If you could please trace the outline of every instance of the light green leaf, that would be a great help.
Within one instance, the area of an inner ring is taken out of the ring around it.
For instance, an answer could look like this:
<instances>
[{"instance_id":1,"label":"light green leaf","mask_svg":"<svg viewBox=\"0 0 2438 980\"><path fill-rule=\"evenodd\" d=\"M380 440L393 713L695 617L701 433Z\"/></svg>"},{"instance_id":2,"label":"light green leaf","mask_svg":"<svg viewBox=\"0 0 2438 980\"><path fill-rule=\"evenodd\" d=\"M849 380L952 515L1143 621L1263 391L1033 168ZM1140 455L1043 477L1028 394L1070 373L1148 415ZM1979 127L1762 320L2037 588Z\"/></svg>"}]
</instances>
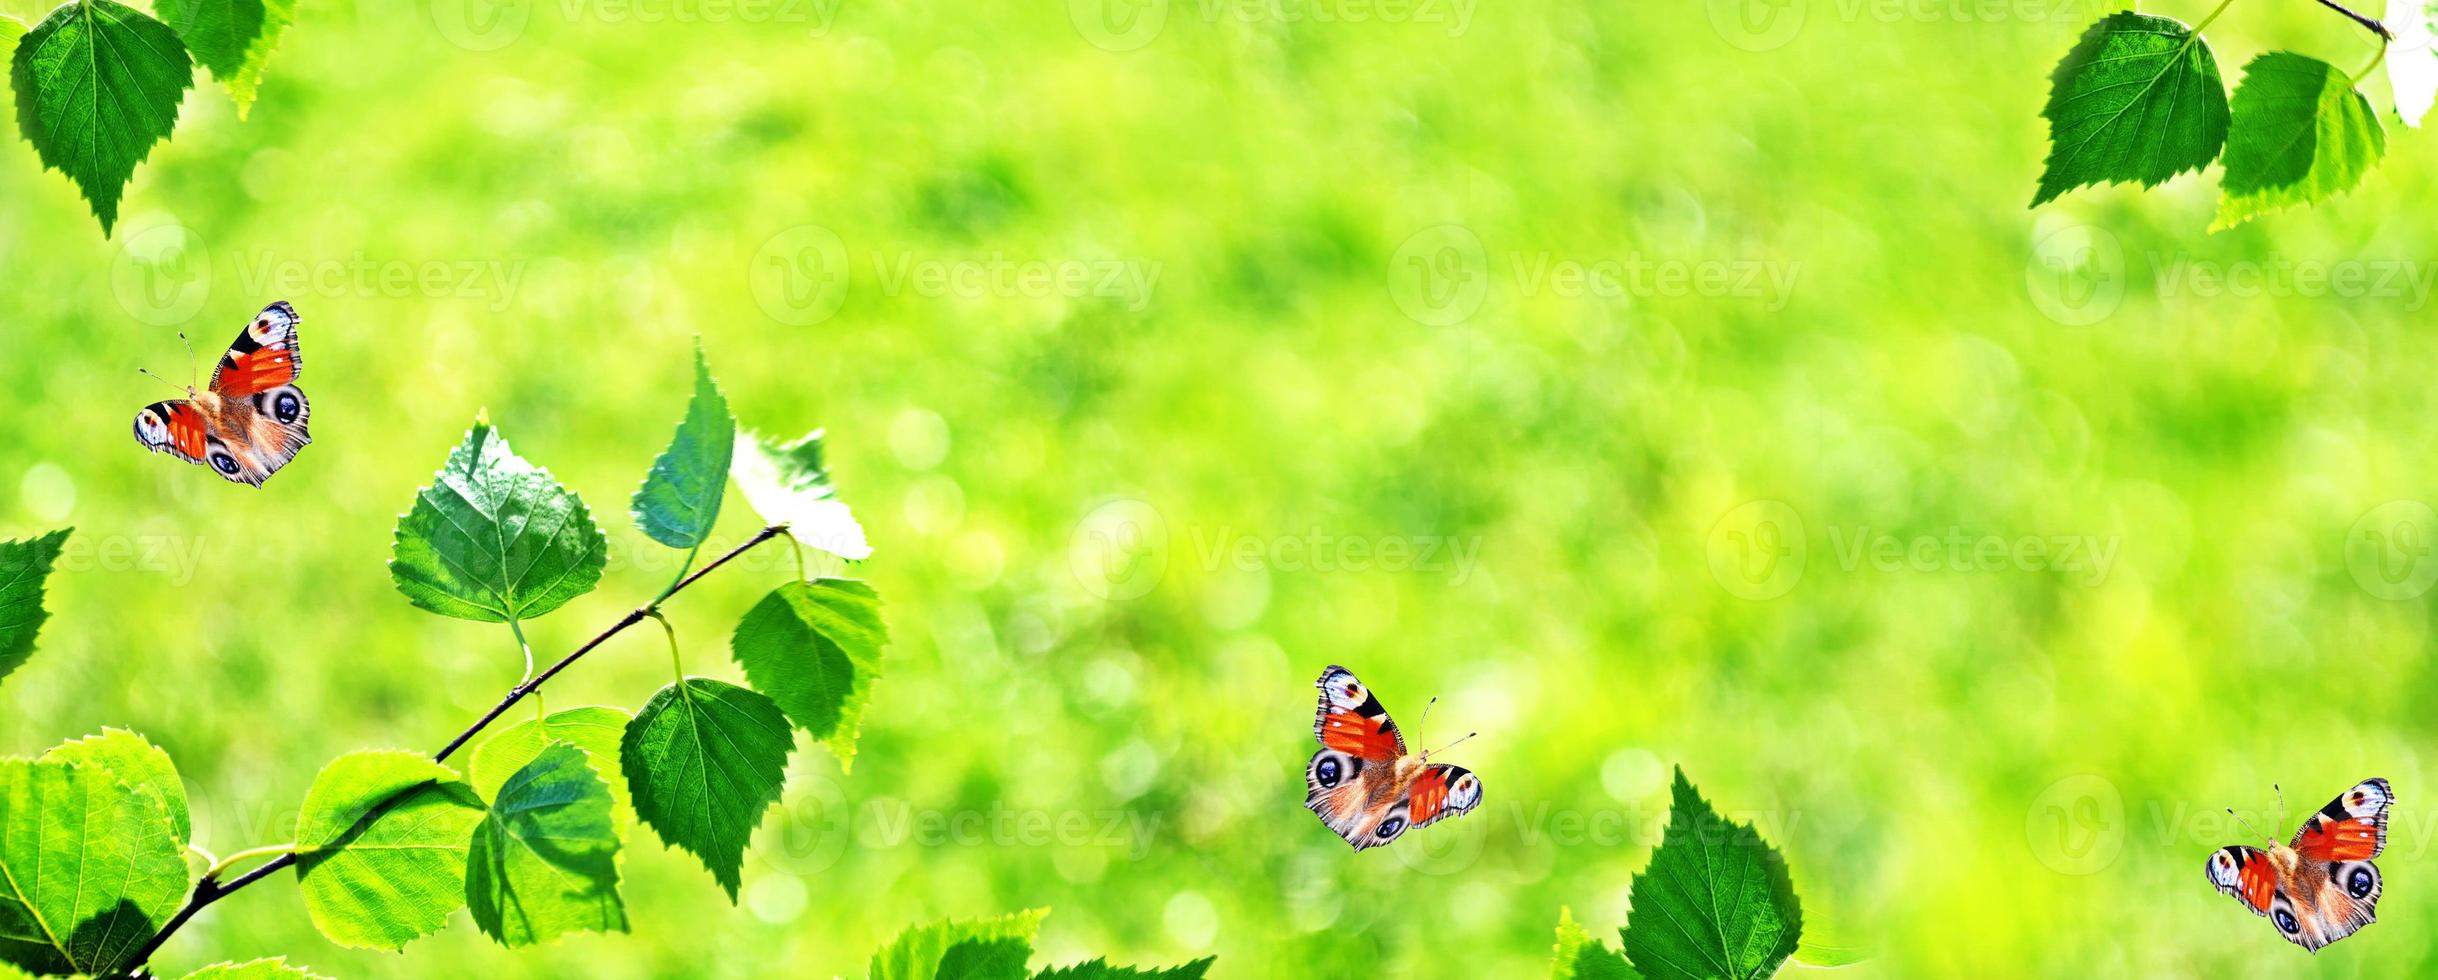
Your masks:
<instances>
[{"instance_id":1,"label":"light green leaf","mask_svg":"<svg viewBox=\"0 0 2438 980\"><path fill-rule=\"evenodd\" d=\"M783 712L767 695L706 678L688 678L660 690L628 726L621 748L622 762L638 815L666 842L698 855L734 901L739 887L742 855L768 806L779 798L794 737Z\"/></svg>"},{"instance_id":2,"label":"light green leaf","mask_svg":"<svg viewBox=\"0 0 2438 980\"><path fill-rule=\"evenodd\" d=\"M484 799L494 798L502 785L553 743L564 742L583 751L595 772L601 776L621 809L631 805L619 762L621 739L633 715L622 708L604 706L584 706L555 712L540 720L530 720L505 730L476 747L468 765L468 781Z\"/></svg>"},{"instance_id":3,"label":"light green leaf","mask_svg":"<svg viewBox=\"0 0 2438 980\"><path fill-rule=\"evenodd\" d=\"M1111 966L1102 958L1066 967L1046 970L1036 975L1033 980L1203 980L1213 962L1213 958L1206 957L1180 966L1165 968L1142 968Z\"/></svg>"},{"instance_id":4,"label":"light green leaf","mask_svg":"<svg viewBox=\"0 0 2438 980\"><path fill-rule=\"evenodd\" d=\"M1596 941L1572 917L1570 908L1562 906L1552 965L1552 980L1636 980L1639 976L1620 953Z\"/></svg>"},{"instance_id":5,"label":"light green leaf","mask_svg":"<svg viewBox=\"0 0 2438 980\"><path fill-rule=\"evenodd\" d=\"M90 764L103 768L136 792L160 801L175 841L182 849L191 839L191 819L188 794L169 754L134 732L107 727L100 734L64 743L47 751L41 761Z\"/></svg>"},{"instance_id":6,"label":"light green leaf","mask_svg":"<svg viewBox=\"0 0 2438 980\"><path fill-rule=\"evenodd\" d=\"M208 966L187 975L182 980L330 980L305 968L289 965L284 958L267 958L241 963L224 963Z\"/></svg>"},{"instance_id":7,"label":"light green leaf","mask_svg":"<svg viewBox=\"0 0 2438 980\"><path fill-rule=\"evenodd\" d=\"M619 842L612 813L613 797L577 747L562 744L548 748L503 784L473 836L467 874L467 900L477 926L496 940L509 947L546 942L576 931L627 931L627 916L617 892Z\"/></svg>"},{"instance_id":8,"label":"light green leaf","mask_svg":"<svg viewBox=\"0 0 2438 980\"><path fill-rule=\"evenodd\" d=\"M0 759L0 959L35 974L106 974L121 968L181 904L190 881L182 847L173 837L160 798L132 790L103 766L69 762Z\"/></svg>"},{"instance_id":9,"label":"light green leaf","mask_svg":"<svg viewBox=\"0 0 2438 980\"><path fill-rule=\"evenodd\" d=\"M396 527L391 570L395 586L418 607L452 617L489 622L535 618L596 587L606 560L606 542L581 500L544 470L515 455L506 440L487 423L478 421Z\"/></svg>"},{"instance_id":10,"label":"light green leaf","mask_svg":"<svg viewBox=\"0 0 2438 980\"><path fill-rule=\"evenodd\" d=\"M294 17L294 0L158 0L155 7L164 21L177 32L195 56L229 92L242 119L253 103L265 63Z\"/></svg>"},{"instance_id":11,"label":"light green leaf","mask_svg":"<svg viewBox=\"0 0 2438 980\"><path fill-rule=\"evenodd\" d=\"M943 959L959 944L1013 941L1029 949L1048 910L1043 908L1002 916L965 921L946 921L908 930L875 954L869 969L869 980L941 980ZM972 962L973 953L960 957L966 962Z\"/></svg>"},{"instance_id":12,"label":"light green leaf","mask_svg":"<svg viewBox=\"0 0 2438 980\"><path fill-rule=\"evenodd\" d=\"M2396 36L2388 45L2387 71L2398 117L2409 127L2418 127L2438 98L2438 9L2434 9L2431 0L2391 0L2386 6L2385 23Z\"/></svg>"},{"instance_id":13,"label":"light green leaf","mask_svg":"<svg viewBox=\"0 0 2438 980\"><path fill-rule=\"evenodd\" d=\"M667 449L657 459L632 501L633 518L648 537L667 546L680 549L698 548L708 536L720 511L736 440L735 423L725 399L713 379L698 341L695 363L695 388L687 412Z\"/></svg>"},{"instance_id":14,"label":"light green leaf","mask_svg":"<svg viewBox=\"0 0 2438 980\"><path fill-rule=\"evenodd\" d=\"M2120 11L2092 25L2056 67L2044 116L2050 120L2051 150L2032 205L2037 206L2073 188L2105 182L2139 182L2147 187L2210 163L2227 139L2229 108L2214 56L2199 34L2172 18Z\"/></svg>"},{"instance_id":15,"label":"light green leaf","mask_svg":"<svg viewBox=\"0 0 2438 980\"><path fill-rule=\"evenodd\" d=\"M5 15L0 15L0 45L9 45L8 50L13 51L13 43L27 32L27 26L17 18Z\"/></svg>"},{"instance_id":16,"label":"light green leaf","mask_svg":"<svg viewBox=\"0 0 2438 980\"><path fill-rule=\"evenodd\" d=\"M732 638L732 653L754 688L773 698L791 721L828 745L841 761L842 770L850 769L862 714L869 702L882 651L888 640L877 593L860 580L824 578L809 582L789 582L770 593L745 615Z\"/></svg>"},{"instance_id":17,"label":"light green leaf","mask_svg":"<svg viewBox=\"0 0 2438 980\"><path fill-rule=\"evenodd\" d=\"M822 456L823 431L816 430L793 442L778 445L749 432L737 434L732 472L747 503L768 523L788 525L790 535L802 544L851 560L864 560L872 553L863 530L845 503L838 501Z\"/></svg>"},{"instance_id":18,"label":"light green leaf","mask_svg":"<svg viewBox=\"0 0 2438 980\"><path fill-rule=\"evenodd\" d=\"M45 583L72 529L63 529L32 539L0 542L0 680L30 660L40 628L49 615L43 606Z\"/></svg>"},{"instance_id":19,"label":"light green leaf","mask_svg":"<svg viewBox=\"0 0 2438 980\"><path fill-rule=\"evenodd\" d=\"M187 50L172 29L143 13L110 0L81 0L62 4L18 41L12 69L20 132L35 147L46 168L59 169L79 186L107 235L114 225L123 188L155 142L170 136L184 92L193 82Z\"/></svg>"},{"instance_id":20,"label":"light green leaf","mask_svg":"<svg viewBox=\"0 0 2438 980\"><path fill-rule=\"evenodd\" d=\"M325 936L344 947L393 949L443 928L450 913L465 904L468 838L484 815L482 804L453 770L417 753L398 751L360 751L339 757L320 772L303 801L296 831L298 880L310 917Z\"/></svg>"},{"instance_id":21,"label":"light green leaf","mask_svg":"<svg viewBox=\"0 0 2438 980\"><path fill-rule=\"evenodd\" d=\"M1633 911L1623 932L1624 953L1637 972L1651 980L1753 980L1771 976L1799 946L1802 915L1784 861L1751 827L1724 820L1700 797L1679 768L1675 775L1669 826L1645 870L1633 878L1630 900Z\"/></svg>"},{"instance_id":22,"label":"light green leaf","mask_svg":"<svg viewBox=\"0 0 2438 980\"><path fill-rule=\"evenodd\" d=\"M2293 205L2321 201L2353 187L2385 151L2384 129L2366 98L2352 88L2346 75L2328 63L2286 51L2259 55L2249 63L2233 99L2233 125L2224 161L2225 173L2219 210L2213 231L2231 227L2258 215Z\"/></svg>"}]
</instances>

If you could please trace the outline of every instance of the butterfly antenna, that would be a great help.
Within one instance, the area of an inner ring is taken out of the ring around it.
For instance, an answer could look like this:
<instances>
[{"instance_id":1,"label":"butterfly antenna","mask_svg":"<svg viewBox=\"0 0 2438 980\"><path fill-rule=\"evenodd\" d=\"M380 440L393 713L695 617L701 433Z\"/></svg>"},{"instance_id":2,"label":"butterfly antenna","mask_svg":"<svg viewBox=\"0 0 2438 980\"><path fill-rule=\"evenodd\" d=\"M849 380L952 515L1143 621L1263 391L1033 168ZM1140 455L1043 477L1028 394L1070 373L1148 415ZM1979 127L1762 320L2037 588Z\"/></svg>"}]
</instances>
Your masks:
<instances>
[{"instance_id":1,"label":"butterfly antenna","mask_svg":"<svg viewBox=\"0 0 2438 980\"><path fill-rule=\"evenodd\" d=\"M2282 795L2282 789L2279 784L2273 783L2273 790L2278 801L2279 815L2277 825L2286 827L2286 810ZM2274 838L2270 839L2274 844Z\"/></svg>"},{"instance_id":2,"label":"butterfly antenna","mask_svg":"<svg viewBox=\"0 0 2438 980\"><path fill-rule=\"evenodd\" d=\"M146 369L138 368L139 373L158 381L173 388L178 388L180 387L164 378ZM191 395L191 391L187 389L178 389L182 391L188 391Z\"/></svg>"},{"instance_id":3,"label":"butterfly antenna","mask_svg":"<svg viewBox=\"0 0 2438 980\"><path fill-rule=\"evenodd\" d=\"M1414 731L1417 741L1427 722L1431 711L1438 699L1434 695L1426 705L1425 709L1415 727Z\"/></svg>"},{"instance_id":4,"label":"butterfly antenna","mask_svg":"<svg viewBox=\"0 0 2438 980\"><path fill-rule=\"evenodd\" d=\"M177 335L189 356L190 380L187 390L192 392L198 379L198 367L195 354L188 337L183 331L179 331Z\"/></svg>"},{"instance_id":5,"label":"butterfly antenna","mask_svg":"<svg viewBox=\"0 0 2438 980\"><path fill-rule=\"evenodd\" d=\"M1478 732L1472 732L1438 749L1423 753L1423 758L1426 762L1428 757L1437 752L1444 752L1465 742L1478 735Z\"/></svg>"}]
</instances>

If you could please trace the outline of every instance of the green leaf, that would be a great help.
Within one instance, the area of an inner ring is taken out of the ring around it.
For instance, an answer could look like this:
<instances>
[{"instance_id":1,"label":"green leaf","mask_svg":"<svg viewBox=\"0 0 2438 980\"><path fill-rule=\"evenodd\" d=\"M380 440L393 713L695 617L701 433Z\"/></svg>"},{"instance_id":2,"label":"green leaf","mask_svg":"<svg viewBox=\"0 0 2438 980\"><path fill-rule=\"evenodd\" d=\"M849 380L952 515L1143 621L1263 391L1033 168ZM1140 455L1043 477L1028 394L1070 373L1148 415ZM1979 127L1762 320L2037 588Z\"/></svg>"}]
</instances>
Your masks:
<instances>
[{"instance_id":1,"label":"green leaf","mask_svg":"<svg viewBox=\"0 0 2438 980\"><path fill-rule=\"evenodd\" d=\"M1102 958L1062 968L1050 969L1035 975L1034 980L1202 980L1213 963L1213 958L1206 957L1180 966L1165 968L1140 968L1111 966Z\"/></svg>"},{"instance_id":2,"label":"green leaf","mask_svg":"<svg viewBox=\"0 0 2438 980\"><path fill-rule=\"evenodd\" d=\"M1556 929L1556 942L1552 964L1552 980L1637 980L1639 976L1620 953L1596 941L1572 918L1570 908L1562 907L1560 920Z\"/></svg>"},{"instance_id":3,"label":"green leaf","mask_svg":"<svg viewBox=\"0 0 2438 980\"><path fill-rule=\"evenodd\" d=\"M330 980L305 968L289 965L284 958L268 958L241 963L224 963L208 966L187 975L183 980Z\"/></svg>"},{"instance_id":4,"label":"green leaf","mask_svg":"<svg viewBox=\"0 0 2438 980\"><path fill-rule=\"evenodd\" d=\"M43 604L45 583L72 529L62 529L34 539L0 542L0 680L30 660L40 628L48 616Z\"/></svg>"},{"instance_id":5,"label":"green leaf","mask_svg":"<svg viewBox=\"0 0 2438 980\"><path fill-rule=\"evenodd\" d=\"M550 941L572 931L627 931L627 917L617 891L619 842L612 814L613 798L580 749L563 744L548 748L501 786L484 819L474 832L468 862L466 897L476 925L505 946L521 946Z\"/></svg>"},{"instance_id":6,"label":"green leaf","mask_svg":"<svg viewBox=\"0 0 2438 980\"><path fill-rule=\"evenodd\" d=\"M869 980L942 980L942 963L954 947L967 943L984 944L1011 940L1029 949L1048 910L1043 908L1008 915L965 921L946 921L908 930L875 954L869 969ZM960 964L976 963L975 953L960 954Z\"/></svg>"},{"instance_id":7,"label":"green leaf","mask_svg":"<svg viewBox=\"0 0 2438 980\"><path fill-rule=\"evenodd\" d=\"M606 541L581 500L544 470L515 455L506 440L487 423L478 421L396 527L391 572L395 586L418 607L452 617L488 622L536 618L591 590L597 584L606 561Z\"/></svg>"},{"instance_id":8,"label":"green leaf","mask_svg":"<svg viewBox=\"0 0 2438 980\"><path fill-rule=\"evenodd\" d=\"M835 499L835 489L823 461L823 431L816 430L793 442L778 445L749 432L737 434L732 472L747 503L768 523L788 525L790 535L803 544L851 560L864 560L873 552L847 504Z\"/></svg>"},{"instance_id":9,"label":"green leaf","mask_svg":"<svg viewBox=\"0 0 2438 980\"><path fill-rule=\"evenodd\" d=\"M1012 938L995 939L967 939L952 944L939 960L936 973L937 980L1026 980L1026 962L1031 953L1029 942Z\"/></svg>"},{"instance_id":10,"label":"green leaf","mask_svg":"<svg viewBox=\"0 0 2438 980\"><path fill-rule=\"evenodd\" d=\"M732 653L754 688L770 696L796 725L829 746L841 761L842 770L850 769L862 714L868 704L887 635L876 592L859 580L826 578L808 582L789 582L770 593L745 615L732 638Z\"/></svg>"},{"instance_id":11,"label":"green leaf","mask_svg":"<svg viewBox=\"0 0 2438 980\"><path fill-rule=\"evenodd\" d=\"M1626 956L1638 973L1653 980L1751 980L1771 976L1800 944L1801 913L1785 863L1751 827L1724 820L1704 801L1678 768L1674 778L1670 822L1646 869L1633 878L1630 900L1633 911L1622 935Z\"/></svg>"},{"instance_id":12,"label":"green leaf","mask_svg":"<svg viewBox=\"0 0 2438 980\"><path fill-rule=\"evenodd\" d=\"M2408 127L2418 127L2438 99L2438 10L2430 0L2391 0L2386 4L2384 22L2396 36L2388 45L2387 66L2394 106L2400 120Z\"/></svg>"},{"instance_id":13,"label":"green leaf","mask_svg":"<svg viewBox=\"0 0 2438 980\"><path fill-rule=\"evenodd\" d=\"M191 839L191 819L188 795L170 755L134 732L107 727L100 734L64 743L47 751L40 759L47 762L82 763L101 767L137 793L160 802L175 841L182 849Z\"/></svg>"},{"instance_id":14,"label":"green leaf","mask_svg":"<svg viewBox=\"0 0 2438 980\"><path fill-rule=\"evenodd\" d=\"M484 817L483 805L453 770L417 753L398 751L360 751L339 757L320 772L303 801L296 831L299 888L313 923L333 942L346 947L395 949L444 927L450 913L465 904L469 836Z\"/></svg>"},{"instance_id":15,"label":"green leaf","mask_svg":"<svg viewBox=\"0 0 2438 980\"><path fill-rule=\"evenodd\" d=\"M155 143L171 134L185 90L193 83L188 52L174 31L143 13L109 0L79 0L62 4L24 36L16 47L12 69L20 132L35 147L46 168L59 169L79 186L107 235L114 225L124 186Z\"/></svg>"},{"instance_id":16,"label":"green leaf","mask_svg":"<svg viewBox=\"0 0 2438 980\"><path fill-rule=\"evenodd\" d=\"M667 449L657 459L632 501L633 518L649 538L679 550L699 547L708 536L719 514L736 440L735 423L725 399L713 379L698 341L695 364L695 388L687 412Z\"/></svg>"},{"instance_id":17,"label":"green leaf","mask_svg":"<svg viewBox=\"0 0 2438 980\"><path fill-rule=\"evenodd\" d=\"M242 120L254 102L265 63L294 17L294 0L158 0L155 6L163 21L175 30L193 54L230 93Z\"/></svg>"},{"instance_id":18,"label":"green leaf","mask_svg":"<svg viewBox=\"0 0 2438 980\"><path fill-rule=\"evenodd\" d=\"M2383 154L2385 139L2382 126L2366 98L2352 88L2347 76L2330 64L2288 51L2260 55L2249 63L2233 100L2233 127L2226 151L2220 208L2212 230L2226 229L2258 215L2293 205L2320 201L2352 188Z\"/></svg>"},{"instance_id":19,"label":"green leaf","mask_svg":"<svg viewBox=\"0 0 2438 980\"><path fill-rule=\"evenodd\" d=\"M667 843L696 854L735 901L740 883L742 854L768 806L779 798L793 738L784 713L767 695L706 678L688 678L660 690L629 724L620 750L636 813Z\"/></svg>"},{"instance_id":20,"label":"green leaf","mask_svg":"<svg viewBox=\"0 0 2438 980\"><path fill-rule=\"evenodd\" d=\"M508 728L478 746L469 761L467 776L474 789L486 799L495 797L502 785L553 743L565 742L584 752L591 767L602 777L620 808L631 806L619 763L621 739L633 715L619 707L587 706L567 709Z\"/></svg>"},{"instance_id":21,"label":"green leaf","mask_svg":"<svg viewBox=\"0 0 2438 980\"><path fill-rule=\"evenodd\" d=\"M2137 181L2146 186L2156 185L2184 171L2200 169L2217 156L2228 135L2229 108L2213 53L2196 32L2172 18L2121 11L2092 25L2056 67L2044 116L2051 121L2051 148L2032 206L2036 207L2075 187L2100 183Z\"/></svg>"},{"instance_id":22,"label":"green leaf","mask_svg":"<svg viewBox=\"0 0 2438 980\"><path fill-rule=\"evenodd\" d=\"M103 766L70 762L0 759L0 959L36 974L110 974L155 934L180 905L188 888L188 867L159 798L130 789Z\"/></svg>"},{"instance_id":23,"label":"green leaf","mask_svg":"<svg viewBox=\"0 0 2438 980\"><path fill-rule=\"evenodd\" d=\"M13 51L13 43L27 32L27 26L19 19L5 15L0 15L0 45L12 45L9 49Z\"/></svg>"}]
</instances>

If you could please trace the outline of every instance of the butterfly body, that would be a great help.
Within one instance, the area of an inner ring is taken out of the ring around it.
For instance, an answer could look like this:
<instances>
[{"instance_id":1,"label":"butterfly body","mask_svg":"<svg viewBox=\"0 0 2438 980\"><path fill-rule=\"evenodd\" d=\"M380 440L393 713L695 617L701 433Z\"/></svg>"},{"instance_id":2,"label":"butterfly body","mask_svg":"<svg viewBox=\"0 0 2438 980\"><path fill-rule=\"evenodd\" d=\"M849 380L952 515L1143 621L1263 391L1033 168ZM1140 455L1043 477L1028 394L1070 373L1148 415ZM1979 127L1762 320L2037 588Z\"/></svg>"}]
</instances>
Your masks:
<instances>
[{"instance_id":1,"label":"butterfly body","mask_svg":"<svg viewBox=\"0 0 2438 980\"><path fill-rule=\"evenodd\" d=\"M294 382L301 373L301 352L297 338L298 316L284 300L267 306L240 334L220 360L206 390L188 389L189 398L156 402L140 411L133 426L136 438L145 448L208 466L225 479L259 487L311 442L308 430L310 404Z\"/></svg>"},{"instance_id":2,"label":"butterfly body","mask_svg":"<svg viewBox=\"0 0 2438 980\"><path fill-rule=\"evenodd\" d=\"M1314 731L1322 747L1307 764L1307 807L1358 851L1392 842L1409 829L1464 814L1480 804L1481 780L1463 767L1430 763L1427 752L1419 757L1407 755L1401 732L1368 688L1343 667L1330 666L1315 685L1321 690Z\"/></svg>"},{"instance_id":3,"label":"butterfly body","mask_svg":"<svg viewBox=\"0 0 2438 980\"><path fill-rule=\"evenodd\" d=\"M2376 905L2383 892L2383 876L2372 861L2384 848L2388 810L2395 798L2386 779L2364 780L2313 814L2286 845L2269 842L2267 849L2233 844L2211 853L2205 870L2213 884L2270 922L2285 939L2313 952L2350 935L2375 920Z\"/></svg>"}]
</instances>

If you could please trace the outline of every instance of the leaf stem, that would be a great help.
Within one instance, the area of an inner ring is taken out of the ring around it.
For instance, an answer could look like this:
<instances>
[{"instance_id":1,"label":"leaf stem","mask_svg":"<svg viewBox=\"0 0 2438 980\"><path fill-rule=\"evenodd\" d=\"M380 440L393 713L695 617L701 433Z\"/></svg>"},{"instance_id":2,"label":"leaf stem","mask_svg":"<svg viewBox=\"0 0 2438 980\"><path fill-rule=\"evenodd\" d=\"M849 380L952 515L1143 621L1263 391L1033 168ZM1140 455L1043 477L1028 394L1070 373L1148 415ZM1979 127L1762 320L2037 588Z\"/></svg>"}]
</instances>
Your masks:
<instances>
[{"instance_id":1,"label":"leaf stem","mask_svg":"<svg viewBox=\"0 0 2438 980\"><path fill-rule=\"evenodd\" d=\"M2364 66L2359 72L2349 78L2348 87L2356 87L2383 63L2388 49L2388 45L2381 45L2369 63Z\"/></svg>"},{"instance_id":2,"label":"leaf stem","mask_svg":"<svg viewBox=\"0 0 2438 980\"><path fill-rule=\"evenodd\" d=\"M524 673L520 679L520 683L531 678L533 674L534 664L531 646L522 633L519 620L514 614L510 614L507 621L524 660Z\"/></svg>"},{"instance_id":3,"label":"leaf stem","mask_svg":"<svg viewBox=\"0 0 2438 980\"><path fill-rule=\"evenodd\" d=\"M2356 12L2332 0L2316 0L2322 5L2341 14L2380 37L2383 41L2392 43L2394 38L2391 32L2378 21Z\"/></svg>"},{"instance_id":4,"label":"leaf stem","mask_svg":"<svg viewBox=\"0 0 2438 980\"><path fill-rule=\"evenodd\" d=\"M212 863L203 874L202 879L215 880L235 866L245 861L268 856L293 855L297 846L294 842L252 848L235 852Z\"/></svg>"},{"instance_id":5,"label":"leaf stem","mask_svg":"<svg viewBox=\"0 0 2438 980\"><path fill-rule=\"evenodd\" d=\"M523 698L535 694L542 685L612 637L657 611L658 604L724 565L746 551L786 532L786 525L771 525L689 576L683 577L650 604L637 608L546 669L515 687L492 709L459 734L432 757L442 762ZM297 863L293 845L286 845L290 850L223 885L208 874L198 881L186 903L127 962L121 973L136 976L160 947L199 912L224 897Z\"/></svg>"},{"instance_id":6,"label":"leaf stem","mask_svg":"<svg viewBox=\"0 0 2438 980\"><path fill-rule=\"evenodd\" d=\"M2185 43L2187 47L2194 43L2200 36L2202 31L2212 23L2230 6L2233 0L2221 0L2218 6L2214 9L2197 24L2192 28L2192 37L2187 39ZM2329 0L2321 0L2322 3Z\"/></svg>"},{"instance_id":7,"label":"leaf stem","mask_svg":"<svg viewBox=\"0 0 2438 980\"><path fill-rule=\"evenodd\" d=\"M656 597L650 605L655 607L685 583L687 574L702 547L702 542L698 542L687 554L671 584Z\"/></svg>"},{"instance_id":8,"label":"leaf stem","mask_svg":"<svg viewBox=\"0 0 2438 980\"><path fill-rule=\"evenodd\" d=\"M663 627L667 637L675 680L682 685L685 676L678 640L673 626L667 618L656 609L647 614Z\"/></svg>"}]
</instances>

